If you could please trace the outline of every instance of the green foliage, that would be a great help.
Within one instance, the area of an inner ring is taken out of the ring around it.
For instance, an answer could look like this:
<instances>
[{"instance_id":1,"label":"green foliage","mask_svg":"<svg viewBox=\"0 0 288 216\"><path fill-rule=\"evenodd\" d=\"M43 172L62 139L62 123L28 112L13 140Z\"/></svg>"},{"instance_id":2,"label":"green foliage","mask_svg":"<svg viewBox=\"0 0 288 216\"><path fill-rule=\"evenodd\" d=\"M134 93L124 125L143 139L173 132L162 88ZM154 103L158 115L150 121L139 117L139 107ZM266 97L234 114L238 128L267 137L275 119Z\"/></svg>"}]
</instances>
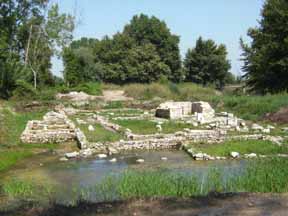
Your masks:
<instances>
[{"instance_id":1,"label":"green foliage","mask_svg":"<svg viewBox=\"0 0 288 216\"><path fill-rule=\"evenodd\" d=\"M141 14L133 17L130 24L126 25L122 32L115 34L111 39L107 36L100 40L83 38L78 41L74 41L69 48L64 51L65 80L68 85L74 86L80 82L95 81L101 81L119 84L136 82L143 83L149 83L159 80L161 76L165 76L170 80L179 81L183 78L178 44L179 40L178 36L172 35L166 24L155 17L150 17Z\"/></svg>"},{"instance_id":2,"label":"green foliage","mask_svg":"<svg viewBox=\"0 0 288 216\"><path fill-rule=\"evenodd\" d=\"M269 158L271 159L266 159L251 161L247 169L242 176L235 178L231 184L235 191L243 192L241 191L264 193L284 193L288 191L288 184L285 180L288 176L288 172L285 165L288 165L288 160L281 158Z\"/></svg>"},{"instance_id":3,"label":"green foliage","mask_svg":"<svg viewBox=\"0 0 288 216\"><path fill-rule=\"evenodd\" d=\"M258 120L264 117L266 113L271 113L276 112L282 107L288 106L288 96L287 92L282 94L269 95L261 96L249 96L245 95L241 96L232 96L227 95L219 97L211 97L210 102L220 111L228 110L234 113L238 116L244 119L249 120Z\"/></svg>"},{"instance_id":4,"label":"green foliage","mask_svg":"<svg viewBox=\"0 0 288 216\"><path fill-rule=\"evenodd\" d=\"M16 88L13 92L14 99L15 98L21 99L25 98L25 100L30 100L35 98L37 94L37 92L32 85L28 83L23 80L20 80L16 81Z\"/></svg>"},{"instance_id":5,"label":"green foliage","mask_svg":"<svg viewBox=\"0 0 288 216\"><path fill-rule=\"evenodd\" d=\"M251 46L245 44L241 38L241 44L243 51L243 55L244 65L243 69L246 73L247 84L255 91L261 93L265 93L269 92L273 93L287 90L288 82L288 26L288 2L285 0L266 0L261 14L262 18L259 23L258 27L249 29L248 34L252 39L252 43Z\"/></svg>"},{"instance_id":6,"label":"green foliage","mask_svg":"<svg viewBox=\"0 0 288 216\"><path fill-rule=\"evenodd\" d=\"M201 191L199 183L197 178L183 175L179 175L171 174L163 172L134 172L130 171L123 174L120 178L117 188L121 198L125 199L134 198L166 197L189 197L195 195L200 195ZM141 182L141 184L138 183Z\"/></svg>"},{"instance_id":7,"label":"green foliage","mask_svg":"<svg viewBox=\"0 0 288 216\"><path fill-rule=\"evenodd\" d=\"M257 140L251 140L247 141L241 140L243 141L228 141L224 143L218 144L201 144L191 145L193 149L194 149L198 152L203 152L213 156L229 156L231 152L238 152L243 155L243 154L247 154L254 153L264 155L273 155L280 154L280 153L284 154L288 153L288 149L287 145L280 146L276 145L269 141Z\"/></svg>"},{"instance_id":8,"label":"green foliage","mask_svg":"<svg viewBox=\"0 0 288 216\"><path fill-rule=\"evenodd\" d=\"M184 62L184 66L186 73L186 80L190 81L204 85L211 84L215 84L219 89L223 89L226 79L226 77L229 76L228 71L231 67L229 62L227 59L227 51L225 45L222 44L218 46L213 40L203 40L201 37L197 40L195 48L189 49L186 55Z\"/></svg>"},{"instance_id":9,"label":"green foliage","mask_svg":"<svg viewBox=\"0 0 288 216\"><path fill-rule=\"evenodd\" d=\"M54 78L51 72L51 56L60 54L57 49L65 47L72 40L72 32L74 28L74 18L67 14L63 14L59 13L59 9L57 4L49 5L49 1L37 0L26 1L16 0L5 0L0 2L0 86L0 98L9 98L17 86L20 86L15 82L18 80L25 81L34 85L34 88L41 86L50 86L54 85ZM16 93L19 95L20 93L17 89Z\"/></svg>"},{"instance_id":10,"label":"green foliage","mask_svg":"<svg viewBox=\"0 0 288 216\"><path fill-rule=\"evenodd\" d=\"M36 182L32 180L22 180L14 178L12 178L5 182L1 186L2 191L3 193L11 198L15 199L24 200L30 200L32 199L37 201L38 202L45 200L49 200L52 193L52 187L51 185L43 184L39 184L39 182Z\"/></svg>"},{"instance_id":11,"label":"green foliage","mask_svg":"<svg viewBox=\"0 0 288 216\"><path fill-rule=\"evenodd\" d=\"M145 84L130 84L123 86L125 93L129 96L139 100L150 100L154 98L166 99L173 100L192 100L190 101L199 100L206 100L211 101L211 98L215 97L217 93L214 89L206 87L206 88L201 86L194 83L182 83L176 84L168 82L163 84L161 81L157 83Z\"/></svg>"},{"instance_id":12,"label":"green foliage","mask_svg":"<svg viewBox=\"0 0 288 216\"><path fill-rule=\"evenodd\" d=\"M84 83L79 85L74 88L70 89L70 91L78 91L78 92L82 91L88 94L93 95L101 95L102 93L102 87L101 83L97 83L87 82L89 83Z\"/></svg>"},{"instance_id":13,"label":"green foliage","mask_svg":"<svg viewBox=\"0 0 288 216\"><path fill-rule=\"evenodd\" d=\"M124 175L119 177L119 182L115 184L118 192L122 199L139 198L164 197L189 197L193 196L206 195L211 192L218 192L222 193L229 192L251 192L274 193L284 193L288 191L288 185L287 181L288 173L286 166L288 163L288 159L273 158L267 159L249 161L244 171L239 175L232 177L225 178L223 170L215 168L210 170L207 176L205 175L190 175L172 174L168 172L150 171L142 172L132 171L124 173Z\"/></svg>"},{"instance_id":14,"label":"green foliage","mask_svg":"<svg viewBox=\"0 0 288 216\"><path fill-rule=\"evenodd\" d=\"M20 160L31 156L32 154L32 152L28 150L14 151L8 150L10 151L2 150L0 148L0 172L2 172L5 170L6 170L17 163Z\"/></svg>"}]
</instances>

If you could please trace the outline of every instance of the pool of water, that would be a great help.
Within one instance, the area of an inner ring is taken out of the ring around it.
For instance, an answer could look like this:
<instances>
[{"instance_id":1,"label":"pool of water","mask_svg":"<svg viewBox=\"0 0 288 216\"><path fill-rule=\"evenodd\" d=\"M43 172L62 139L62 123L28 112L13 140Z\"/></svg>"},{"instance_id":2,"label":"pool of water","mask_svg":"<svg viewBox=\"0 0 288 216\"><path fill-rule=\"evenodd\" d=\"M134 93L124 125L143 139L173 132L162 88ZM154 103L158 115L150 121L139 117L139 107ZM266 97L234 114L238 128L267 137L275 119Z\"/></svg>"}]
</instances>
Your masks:
<instances>
[{"instance_id":1,"label":"pool of water","mask_svg":"<svg viewBox=\"0 0 288 216\"><path fill-rule=\"evenodd\" d=\"M85 188L91 188L99 183L108 176L119 175L127 170L146 171L144 170L163 171L178 174L182 174L204 176L213 168L220 168L223 172L225 178L241 174L246 165L246 161L242 160L212 161L195 161L183 151L170 151L154 151L132 152L124 154L111 156L105 159L100 159L96 157L88 159L77 159L64 162L59 162L59 156L51 154L40 155L23 161L14 168L5 173L0 176L2 182L14 179L26 180L48 185L52 185L56 188L56 192L53 198L61 203L66 203L75 198L75 196L79 196L78 192ZM145 163L137 163L136 159L144 159ZM112 158L117 158L117 162L113 163L109 161ZM162 160L161 157L166 157L168 160ZM95 197L92 198L94 202Z\"/></svg>"}]
</instances>

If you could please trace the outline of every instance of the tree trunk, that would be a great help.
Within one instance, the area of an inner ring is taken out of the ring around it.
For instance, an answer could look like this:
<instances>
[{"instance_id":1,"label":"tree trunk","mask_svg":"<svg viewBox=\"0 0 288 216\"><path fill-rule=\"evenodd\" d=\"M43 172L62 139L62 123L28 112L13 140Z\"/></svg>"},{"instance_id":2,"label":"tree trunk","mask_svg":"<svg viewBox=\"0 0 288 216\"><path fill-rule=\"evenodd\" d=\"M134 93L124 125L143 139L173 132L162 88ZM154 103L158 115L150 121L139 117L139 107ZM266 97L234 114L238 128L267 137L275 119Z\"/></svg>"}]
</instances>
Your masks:
<instances>
[{"instance_id":1,"label":"tree trunk","mask_svg":"<svg viewBox=\"0 0 288 216\"><path fill-rule=\"evenodd\" d=\"M25 66L27 66L29 57L29 52L31 40L33 28L33 26L31 23L30 29L28 41L26 50L25 55Z\"/></svg>"},{"instance_id":2,"label":"tree trunk","mask_svg":"<svg viewBox=\"0 0 288 216\"><path fill-rule=\"evenodd\" d=\"M32 67L31 65L31 69L33 73L34 83L34 88L37 89L37 73L36 72Z\"/></svg>"}]
</instances>

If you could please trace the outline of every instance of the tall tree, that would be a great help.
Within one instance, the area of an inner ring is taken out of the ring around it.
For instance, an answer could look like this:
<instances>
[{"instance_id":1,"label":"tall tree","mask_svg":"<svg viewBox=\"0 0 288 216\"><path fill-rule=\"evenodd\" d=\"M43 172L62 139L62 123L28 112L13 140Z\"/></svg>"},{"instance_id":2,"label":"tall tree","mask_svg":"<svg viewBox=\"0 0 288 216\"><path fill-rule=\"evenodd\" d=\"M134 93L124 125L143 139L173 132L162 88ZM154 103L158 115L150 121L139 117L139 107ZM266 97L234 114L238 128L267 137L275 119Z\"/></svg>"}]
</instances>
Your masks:
<instances>
[{"instance_id":1,"label":"tall tree","mask_svg":"<svg viewBox=\"0 0 288 216\"><path fill-rule=\"evenodd\" d=\"M244 64L243 69L246 73L244 77L246 78L247 82L251 89L259 93L273 92L272 93L288 90L288 0L267 0L265 3L261 13L262 17L257 28L249 28L248 34L252 39L251 45L245 44L241 38L240 42L243 50L243 58Z\"/></svg>"},{"instance_id":2,"label":"tall tree","mask_svg":"<svg viewBox=\"0 0 288 216\"><path fill-rule=\"evenodd\" d=\"M0 3L0 86L0 97L9 97L16 86L16 80L24 80L33 83L36 88L38 82L41 84L51 84L53 81L53 76L50 70L51 66L51 57L56 54L72 40L72 32L74 25L72 16L65 14L60 14L57 5L50 5L48 0L1 0Z\"/></svg>"},{"instance_id":3,"label":"tall tree","mask_svg":"<svg viewBox=\"0 0 288 216\"><path fill-rule=\"evenodd\" d=\"M186 73L186 80L190 81L204 85L211 84L215 84L220 90L224 86L226 78L229 74L228 73L231 66L227 58L227 51L225 45L221 44L219 46L212 40L203 40L201 37L197 40L195 48L191 49L188 49L184 61L184 69Z\"/></svg>"},{"instance_id":4,"label":"tall tree","mask_svg":"<svg viewBox=\"0 0 288 216\"><path fill-rule=\"evenodd\" d=\"M181 63L179 51L179 36L172 35L165 22L161 21L155 17L151 17L141 14L133 17L130 24L126 25L123 31L115 34L111 38L107 36L100 40L83 38L79 41L75 41L70 45L70 50L78 61L78 67L82 69L77 72L71 70L71 73L78 76L79 80L88 81L92 81L96 79L102 81L120 84L131 82L140 82L144 83L156 81L162 76L166 76L169 80L178 81L183 80L183 74L181 68ZM73 62L74 66L76 61L71 61L71 58L65 58L65 77L69 77L70 69L69 64ZM66 84L70 81L66 79Z\"/></svg>"},{"instance_id":5,"label":"tall tree","mask_svg":"<svg viewBox=\"0 0 288 216\"><path fill-rule=\"evenodd\" d=\"M55 55L59 57L61 54L61 50L68 46L72 40L72 33L74 29L74 17L68 14L60 14L58 5L56 3L50 7L46 6L42 11L42 19L35 17L31 19L29 35L26 48L25 59L25 65L29 65L29 69L31 69L33 76L34 88L36 88L38 82L41 84L51 84L53 77L51 71L51 57Z\"/></svg>"},{"instance_id":6,"label":"tall tree","mask_svg":"<svg viewBox=\"0 0 288 216\"><path fill-rule=\"evenodd\" d=\"M150 17L143 14L137 15L139 16L134 16L129 24L125 26L123 33L128 35L134 39L138 45L142 45L146 43L150 43L156 46L156 50L161 59L165 64L169 66L170 69L168 74L162 74L167 76L171 80L175 81L179 81L183 78L181 72L181 61L179 47L179 43L180 39L179 36L173 35L165 22L160 20L154 16Z\"/></svg>"},{"instance_id":7,"label":"tall tree","mask_svg":"<svg viewBox=\"0 0 288 216\"><path fill-rule=\"evenodd\" d=\"M0 67L0 97L6 97L10 96L12 92L15 87L15 82L17 78L21 75L23 62L24 57L23 55L26 45L27 40L29 33L27 26L27 24L32 17L40 17L40 12L46 4L46 0L1 0L0 3Z\"/></svg>"}]
</instances>

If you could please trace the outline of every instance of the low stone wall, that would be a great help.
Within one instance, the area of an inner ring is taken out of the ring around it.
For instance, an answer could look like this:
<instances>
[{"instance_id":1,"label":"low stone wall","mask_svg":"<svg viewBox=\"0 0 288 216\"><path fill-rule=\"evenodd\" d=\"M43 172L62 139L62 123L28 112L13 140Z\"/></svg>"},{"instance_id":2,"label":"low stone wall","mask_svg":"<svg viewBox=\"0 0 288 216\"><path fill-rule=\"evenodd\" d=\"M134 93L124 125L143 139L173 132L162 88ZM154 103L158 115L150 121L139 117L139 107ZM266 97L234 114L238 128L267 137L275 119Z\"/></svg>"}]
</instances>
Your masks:
<instances>
[{"instance_id":1,"label":"low stone wall","mask_svg":"<svg viewBox=\"0 0 288 216\"><path fill-rule=\"evenodd\" d=\"M24 131L21 136L21 142L26 143L32 143L36 144L47 143L60 143L65 142L74 141L76 137L75 134L75 126L72 121L69 120L66 115L54 112L49 112L44 116L42 121L30 121L28 122Z\"/></svg>"}]
</instances>

